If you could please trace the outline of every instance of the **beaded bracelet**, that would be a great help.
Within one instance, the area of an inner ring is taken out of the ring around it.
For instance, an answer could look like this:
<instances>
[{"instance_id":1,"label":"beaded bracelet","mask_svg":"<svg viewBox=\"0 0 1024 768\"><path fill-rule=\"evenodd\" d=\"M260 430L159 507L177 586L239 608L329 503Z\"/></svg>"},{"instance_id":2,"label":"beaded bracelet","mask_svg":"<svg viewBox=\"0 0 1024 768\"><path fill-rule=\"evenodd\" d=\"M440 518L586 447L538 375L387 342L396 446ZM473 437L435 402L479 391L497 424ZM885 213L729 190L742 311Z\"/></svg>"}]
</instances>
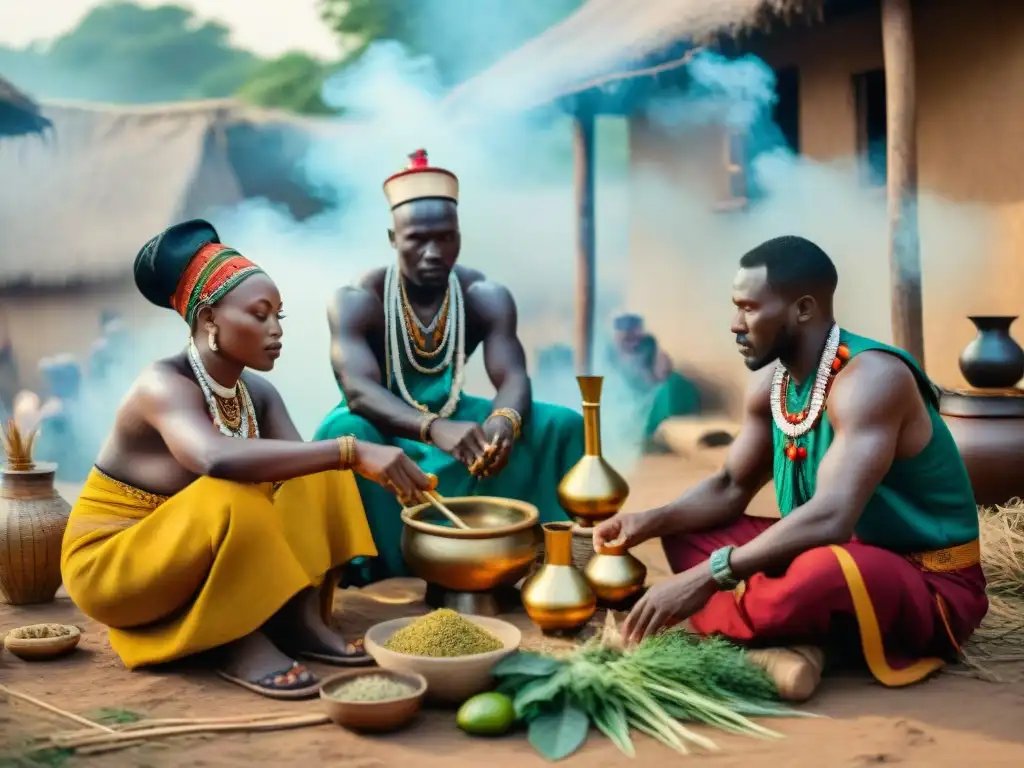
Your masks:
<instances>
[{"instance_id":1,"label":"beaded bracelet","mask_svg":"<svg viewBox=\"0 0 1024 768\"><path fill-rule=\"evenodd\" d=\"M356 438L350 434L337 439L340 456L340 469L345 470L351 469L356 464Z\"/></svg>"},{"instance_id":2,"label":"beaded bracelet","mask_svg":"<svg viewBox=\"0 0 1024 768\"><path fill-rule=\"evenodd\" d=\"M491 413L489 418L499 417L504 418L509 421L513 429L513 439L517 441L521 433L522 419L521 415L515 410L507 407L503 407L498 409Z\"/></svg>"}]
</instances>

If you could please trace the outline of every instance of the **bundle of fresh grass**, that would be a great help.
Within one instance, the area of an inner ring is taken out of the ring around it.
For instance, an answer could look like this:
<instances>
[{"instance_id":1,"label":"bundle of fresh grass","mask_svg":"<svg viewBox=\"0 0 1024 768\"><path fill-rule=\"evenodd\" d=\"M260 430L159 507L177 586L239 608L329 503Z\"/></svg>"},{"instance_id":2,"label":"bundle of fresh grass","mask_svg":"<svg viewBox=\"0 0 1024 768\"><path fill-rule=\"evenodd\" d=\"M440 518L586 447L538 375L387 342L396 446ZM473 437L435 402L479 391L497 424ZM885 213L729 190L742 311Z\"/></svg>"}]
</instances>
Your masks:
<instances>
[{"instance_id":1,"label":"bundle of fresh grass","mask_svg":"<svg viewBox=\"0 0 1024 768\"><path fill-rule=\"evenodd\" d=\"M633 648L625 649L614 622L600 636L569 652L547 654L523 652L506 658L493 669L501 691L513 697L517 717L527 723L529 740L536 750L552 761L574 754L585 742L592 724L628 756L635 755L630 729L645 733L680 753L688 753L688 744L711 750L718 749L712 740L683 726L682 722L707 724L734 733L771 738L781 735L748 719L754 716L789 716L802 715L781 705L774 685L762 668L750 661L743 650L721 639L701 639L678 628L652 636Z\"/></svg>"},{"instance_id":2,"label":"bundle of fresh grass","mask_svg":"<svg viewBox=\"0 0 1024 768\"><path fill-rule=\"evenodd\" d=\"M975 673L990 679L999 680L1024 675L1024 500L1016 498L994 508L980 507L979 512L982 565L988 584L990 608L982 624L963 650L964 661Z\"/></svg>"}]
</instances>

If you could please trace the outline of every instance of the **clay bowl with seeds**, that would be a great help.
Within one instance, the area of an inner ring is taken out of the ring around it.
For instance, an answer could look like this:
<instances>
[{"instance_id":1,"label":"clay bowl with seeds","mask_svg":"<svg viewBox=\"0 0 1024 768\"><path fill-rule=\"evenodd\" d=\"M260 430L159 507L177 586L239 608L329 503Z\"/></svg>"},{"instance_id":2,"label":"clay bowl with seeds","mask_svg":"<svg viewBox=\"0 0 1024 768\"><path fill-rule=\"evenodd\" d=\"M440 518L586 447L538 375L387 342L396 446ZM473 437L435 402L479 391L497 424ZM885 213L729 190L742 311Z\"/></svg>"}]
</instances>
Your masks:
<instances>
[{"instance_id":1,"label":"clay bowl with seeds","mask_svg":"<svg viewBox=\"0 0 1024 768\"><path fill-rule=\"evenodd\" d=\"M4 639L4 647L11 653L26 661L35 661L55 658L71 652L80 642L81 632L77 626L50 623L25 626L10 630Z\"/></svg>"},{"instance_id":2,"label":"clay bowl with seeds","mask_svg":"<svg viewBox=\"0 0 1024 768\"><path fill-rule=\"evenodd\" d=\"M370 668L343 672L328 678L321 684L320 697L327 716L336 724L353 731L368 733L383 733L397 730L408 724L419 712L428 687L427 681L422 675Z\"/></svg>"},{"instance_id":3,"label":"clay bowl with seeds","mask_svg":"<svg viewBox=\"0 0 1024 768\"><path fill-rule=\"evenodd\" d=\"M459 614L443 609L423 617L408 617L384 622L371 627L365 634L365 648L381 668L398 672L422 675L427 681L427 701L439 704L459 704L471 696L490 689L495 684L491 671L499 661L518 650L522 638L520 630L512 624L496 618ZM448 620L454 614L459 620L445 623L440 632L425 640L435 648L424 649L433 655L405 651L415 649L404 643L401 650L395 650L394 638L401 630L414 631L429 619L440 616ZM468 635L477 635L485 642L480 647L462 655L453 655L455 651L442 647L453 642L456 648L467 648L464 644ZM470 622L472 626L467 629L464 624L460 629L459 622Z\"/></svg>"}]
</instances>

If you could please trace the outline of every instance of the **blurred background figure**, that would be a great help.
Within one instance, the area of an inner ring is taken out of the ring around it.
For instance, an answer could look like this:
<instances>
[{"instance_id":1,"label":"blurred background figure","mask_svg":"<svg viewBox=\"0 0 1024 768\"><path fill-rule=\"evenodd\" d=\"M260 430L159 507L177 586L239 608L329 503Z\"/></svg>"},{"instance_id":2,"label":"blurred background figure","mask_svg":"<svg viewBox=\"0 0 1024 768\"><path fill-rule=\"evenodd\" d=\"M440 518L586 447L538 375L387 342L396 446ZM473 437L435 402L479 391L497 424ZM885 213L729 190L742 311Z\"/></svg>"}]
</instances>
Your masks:
<instances>
[{"instance_id":1,"label":"blurred background figure","mask_svg":"<svg viewBox=\"0 0 1024 768\"><path fill-rule=\"evenodd\" d=\"M40 413L40 430L35 453L37 460L58 463L57 478L65 482L79 482L85 478L91 465L92 445L88 443L81 427L81 421L86 415L83 394L83 373L81 364L72 355L62 354L44 358L39 363L39 369L48 397Z\"/></svg>"},{"instance_id":2,"label":"blurred background figure","mask_svg":"<svg viewBox=\"0 0 1024 768\"><path fill-rule=\"evenodd\" d=\"M107 381L115 371L125 364L128 353L128 331L121 314L115 310L103 309L100 315L100 335L92 346L89 357L89 368L88 372L90 379L99 382Z\"/></svg>"},{"instance_id":3,"label":"blurred background figure","mask_svg":"<svg viewBox=\"0 0 1024 768\"><path fill-rule=\"evenodd\" d=\"M655 435L662 422L672 417L696 414L700 409L700 393L697 386L674 369L672 360L659 346L654 336L646 331L643 318L639 314L624 313L614 318L612 325L612 340L608 350L608 364L630 393L637 406L635 416L642 428L642 440L645 450L658 450L662 448L655 439Z\"/></svg>"}]
</instances>

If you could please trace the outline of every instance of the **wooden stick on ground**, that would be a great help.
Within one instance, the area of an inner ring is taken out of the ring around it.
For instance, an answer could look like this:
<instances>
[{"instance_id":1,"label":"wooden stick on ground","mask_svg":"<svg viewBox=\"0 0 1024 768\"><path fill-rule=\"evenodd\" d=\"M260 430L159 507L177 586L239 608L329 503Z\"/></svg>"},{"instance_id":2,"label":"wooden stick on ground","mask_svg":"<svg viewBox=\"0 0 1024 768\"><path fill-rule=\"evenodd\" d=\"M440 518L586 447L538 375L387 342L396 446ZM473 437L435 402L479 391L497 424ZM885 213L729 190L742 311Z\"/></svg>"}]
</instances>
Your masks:
<instances>
[{"instance_id":1,"label":"wooden stick on ground","mask_svg":"<svg viewBox=\"0 0 1024 768\"><path fill-rule=\"evenodd\" d=\"M293 712L273 712L275 713L241 715L221 717L195 718L182 717L178 718L160 718L146 719L117 726L113 732L120 734L150 730L158 727L236 723L242 724L281 720L298 716ZM79 729L66 731L39 737L35 740L44 740L48 741L73 738L95 734L94 730L90 729L84 730Z\"/></svg>"},{"instance_id":2,"label":"wooden stick on ground","mask_svg":"<svg viewBox=\"0 0 1024 768\"><path fill-rule=\"evenodd\" d=\"M26 694L14 690L6 686L0 685L0 693L12 698L19 699L51 713L85 726L94 731L99 731L109 734L114 734L117 732L112 729L56 707Z\"/></svg>"},{"instance_id":3,"label":"wooden stick on ground","mask_svg":"<svg viewBox=\"0 0 1024 768\"><path fill-rule=\"evenodd\" d=\"M277 730L321 725L329 722L329 718L322 714L310 714L277 719L250 722L204 723L192 725L158 727L150 729L136 729L124 732L85 734L73 737L57 737L52 740L53 746L72 749L89 746L91 754L99 750L101 746L108 745L113 749L118 749L125 742L155 739L161 737L220 732Z\"/></svg>"}]
</instances>

